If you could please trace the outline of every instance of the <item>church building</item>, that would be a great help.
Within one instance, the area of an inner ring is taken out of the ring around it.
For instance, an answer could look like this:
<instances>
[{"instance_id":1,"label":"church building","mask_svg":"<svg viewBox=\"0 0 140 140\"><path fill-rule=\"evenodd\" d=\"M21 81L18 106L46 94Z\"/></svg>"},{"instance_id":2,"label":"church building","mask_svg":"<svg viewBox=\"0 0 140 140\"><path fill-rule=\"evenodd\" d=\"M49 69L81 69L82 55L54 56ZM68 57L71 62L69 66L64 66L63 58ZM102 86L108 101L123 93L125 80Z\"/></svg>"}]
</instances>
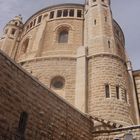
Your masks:
<instances>
[{"instance_id":1,"label":"church building","mask_svg":"<svg viewBox=\"0 0 140 140\"><path fill-rule=\"evenodd\" d=\"M3 34L0 40L0 68L3 69L0 73L2 77L0 84L0 101L1 99L0 110L4 113L0 116L0 120L5 120L8 124L8 130L19 134L21 140L81 140L128 140L126 134L132 130L131 134L138 140L140 139L140 70L133 71L133 69L125 48L125 38L122 30L118 23L113 18L110 4L110 0L86 0L84 4L70 4L70 3L51 6L40 10L33 15L24 23L21 16L17 16L10 20L5 26L3 30ZM61 125L60 123L61 117L64 117ZM4 127L0 124L1 132ZM14 112L8 114L9 109ZM66 127L60 127L66 123ZM5 65L8 61L10 65ZM49 125L45 128L45 123ZM35 132L39 132L37 137ZM39 115L36 114L38 109ZM19 117L19 125L17 122ZM51 130L54 126L54 131ZM44 137L39 137L39 134ZM5 105L7 108L3 109ZM22 110L21 114L18 113ZM52 116L55 116L53 120ZM72 123L72 127L69 127ZM4 131L2 135L6 133Z\"/></svg>"}]
</instances>

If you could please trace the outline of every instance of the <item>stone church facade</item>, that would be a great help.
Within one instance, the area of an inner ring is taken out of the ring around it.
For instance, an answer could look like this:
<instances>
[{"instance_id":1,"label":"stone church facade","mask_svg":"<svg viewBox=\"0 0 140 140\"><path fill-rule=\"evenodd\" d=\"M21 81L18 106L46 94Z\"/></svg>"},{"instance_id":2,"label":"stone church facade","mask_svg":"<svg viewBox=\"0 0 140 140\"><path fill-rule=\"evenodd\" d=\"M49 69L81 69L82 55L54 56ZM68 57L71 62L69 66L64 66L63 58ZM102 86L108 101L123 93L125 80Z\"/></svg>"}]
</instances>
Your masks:
<instances>
[{"instance_id":1,"label":"stone church facade","mask_svg":"<svg viewBox=\"0 0 140 140\"><path fill-rule=\"evenodd\" d=\"M81 139L85 140L84 135L87 139L91 139L91 125L98 130L110 130L116 128L140 125L140 70L133 71L130 60L129 60L125 50L125 40L123 32L118 23L113 19L110 4L110 0L86 0L85 5L79 4L63 4L44 8L33 15L23 24L21 16L16 16L15 18L8 22L4 29L4 33L0 40L0 49L4 52L11 58L14 60L38 80L46 86L46 89L53 93L54 92L65 100L73 106L80 110L81 114L85 115L81 122L89 131L88 132L81 128L84 134L82 135ZM95 134L94 139L103 139L102 135ZM113 131L109 138L113 139L117 134ZM41 97L37 97L39 101L45 99L45 94ZM32 96L32 105L38 100ZM47 106L44 100L43 108ZM75 131L78 131L78 126L75 126ZM25 84L24 90L29 86ZM30 93L34 92L27 88ZM49 103L55 102L56 98ZM49 108L56 108L53 105ZM57 111L62 108L60 107L56 112L61 116ZM59 107L59 104L54 104ZM105 136L105 139L110 139Z\"/></svg>"}]
</instances>

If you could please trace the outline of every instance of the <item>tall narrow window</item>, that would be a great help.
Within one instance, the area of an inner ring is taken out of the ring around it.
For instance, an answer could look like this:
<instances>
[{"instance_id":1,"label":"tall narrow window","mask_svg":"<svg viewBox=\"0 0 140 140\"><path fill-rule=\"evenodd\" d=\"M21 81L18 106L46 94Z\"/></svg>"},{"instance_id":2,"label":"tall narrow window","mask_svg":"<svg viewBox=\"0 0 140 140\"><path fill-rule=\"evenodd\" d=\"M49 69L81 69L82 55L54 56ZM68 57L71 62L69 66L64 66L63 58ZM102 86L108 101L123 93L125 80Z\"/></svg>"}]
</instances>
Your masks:
<instances>
[{"instance_id":1,"label":"tall narrow window","mask_svg":"<svg viewBox=\"0 0 140 140\"><path fill-rule=\"evenodd\" d=\"M36 21L36 19L34 19L33 27L34 25L35 27Z\"/></svg>"},{"instance_id":2,"label":"tall narrow window","mask_svg":"<svg viewBox=\"0 0 140 140\"><path fill-rule=\"evenodd\" d=\"M63 17L67 17L68 15L68 10L64 10L63 13Z\"/></svg>"},{"instance_id":3,"label":"tall narrow window","mask_svg":"<svg viewBox=\"0 0 140 140\"><path fill-rule=\"evenodd\" d=\"M11 34L14 35L16 31L16 29L12 29Z\"/></svg>"},{"instance_id":4,"label":"tall narrow window","mask_svg":"<svg viewBox=\"0 0 140 140\"><path fill-rule=\"evenodd\" d=\"M39 16L38 19L38 23L40 23L42 19L42 16Z\"/></svg>"},{"instance_id":5,"label":"tall narrow window","mask_svg":"<svg viewBox=\"0 0 140 140\"><path fill-rule=\"evenodd\" d=\"M105 92L106 98L110 98L110 89L108 84L106 84L105 87Z\"/></svg>"},{"instance_id":6,"label":"tall narrow window","mask_svg":"<svg viewBox=\"0 0 140 140\"><path fill-rule=\"evenodd\" d=\"M32 28L33 24L33 22L30 23L30 28Z\"/></svg>"},{"instance_id":7,"label":"tall narrow window","mask_svg":"<svg viewBox=\"0 0 140 140\"><path fill-rule=\"evenodd\" d=\"M50 19L54 18L54 11L53 11L51 12L50 13Z\"/></svg>"},{"instance_id":8,"label":"tall narrow window","mask_svg":"<svg viewBox=\"0 0 140 140\"><path fill-rule=\"evenodd\" d=\"M27 39L23 42L22 49L22 53L26 53L29 45L29 38Z\"/></svg>"},{"instance_id":9,"label":"tall narrow window","mask_svg":"<svg viewBox=\"0 0 140 140\"><path fill-rule=\"evenodd\" d=\"M61 17L62 15L62 10L58 10L57 13L57 17Z\"/></svg>"},{"instance_id":10,"label":"tall narrow window","mask_svg":"<svg viewBox=\"0 0 140 140\"><path fill-rule=\"evenodd\" d=\"M124 93L124 97L126 102L127 102L127 91L125 89Z\"/></svg>"},{"instance_id":11,"label":"tall narrow window","mask_svg":"<svg viewBox=\"0 0 140 140\"><path fill-rule=\"evenodd\" d=\"M59 38L58 42L61 43L67 43L68 41L68 30L64 30L59 33L59 37L58 40Z\"/></svg>"},{"instance_id":12,"label":"tall narrow window","mask_svg":"<svg viewBox=\"0 0 140 140\"><path fill-rule=\"evenodd\" d=\"M25 132L28 119L28 114L26 112L22 112L20 115L19 125L18 126L18 130L17 130L19 134L24 135Z\"/></svg>"},{"instance_id":13,"label":"tall narrow window","mask_svg":"<svg viewBox=\"0 0 140 140\"><path fill-rule=\"evenodd\" d=\"M116 86L116 95L117 99L120 99L120 95L119 86Z\"/></svg>"},{"instance_id":14,"label":"tall narrow window","mask_svg":"<svg viewBox=\"0 0 140 140\"><path fill-rule=\"evenodd\" d=\"M74 9L71 9L69 12L69 16L72 17L74 17Z\"/></svg>"},{"instance_id":15,"label":"tall narrow window","mask_svg":"<svg viewBox=\"0 0 140 140\"><path fill-rule=\"evenodd\" d=\"M82 17L82 11L81 10L77 10L77 17Z\"/></svg>"},{"instance_id":16,"label":"tall narrow window","mask_svg":"<svg viewBox=\"0 0 140 140\"><path fill-rule=\"evenodd\" d=\"M108 41L108 46L110 49L111 44L109 40Z\"/></svg>"},{"instance_id":17,"label":"tall narrow window","mask_svg":"<svg viewBox=\"0 0 140 140\"><path fill-rule=\"evenodd\" d=\"M94 23L95 26L97 22L95 18Z\"/></svg>"}]
</instances>

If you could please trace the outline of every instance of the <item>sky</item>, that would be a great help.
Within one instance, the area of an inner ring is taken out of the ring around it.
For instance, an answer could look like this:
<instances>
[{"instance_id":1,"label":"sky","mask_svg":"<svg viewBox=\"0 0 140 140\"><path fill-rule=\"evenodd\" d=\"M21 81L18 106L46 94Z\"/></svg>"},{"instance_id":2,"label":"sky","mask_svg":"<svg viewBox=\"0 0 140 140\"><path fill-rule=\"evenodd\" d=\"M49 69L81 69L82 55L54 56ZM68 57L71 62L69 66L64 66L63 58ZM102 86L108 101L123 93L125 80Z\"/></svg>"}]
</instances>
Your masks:
<instances>
[{"instance_id":1,"label":"sky","mask_svg":"<svg viewBox=\"0 0 140 140\"><path fill-rule=\"evenodd\" d=\"M113 14L114 19L118 22L122 29L125 35L126 46L125 46L130 59L132 61L133 69L135 70L140 69L140 7L139 9L140 4L140 0L111 0L111 6ZM38 0L0 0L0 31L2 34L2 30L5 24L11 19L17 15L21 14L24 22L33 14L41 9L51 5L63 3L84 3L84 0Z\"/></svg>"}]
</instances>

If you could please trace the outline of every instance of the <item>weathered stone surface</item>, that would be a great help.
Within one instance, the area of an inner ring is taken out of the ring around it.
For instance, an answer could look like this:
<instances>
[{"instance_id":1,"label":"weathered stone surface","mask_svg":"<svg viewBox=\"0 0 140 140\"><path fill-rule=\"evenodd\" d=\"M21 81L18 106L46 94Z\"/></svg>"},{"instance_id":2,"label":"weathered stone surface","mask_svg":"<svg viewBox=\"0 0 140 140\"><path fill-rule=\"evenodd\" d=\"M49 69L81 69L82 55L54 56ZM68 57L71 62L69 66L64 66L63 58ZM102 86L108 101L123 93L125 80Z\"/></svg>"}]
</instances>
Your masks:
<instances>
[{"instance_id":1,"label":"weathered stone surface","mask_svg":"<svg viewBox=\"0 0 140 140\"><path fill-rule=\"evenodd\" d=\"M35 137L47 138L51 137L56 140L57 139L61 139L64 137L72 139L81 140L81 139L86 140L92 140L92 136L91 132L93 128L93 124L91 120L90 120L77 110L73 107L67 103L46 87L32 77L20 67L15 64L0 52L0 90L0 134L5 130L11 129L9 130L15 133L19 123L20 115L23 111L27 112L29 116L28 118L27 127L26 131L25 138L29 140ZM35 133L37 133L38 136L35 136Z\"/></svg>"},{"instance_id":2,"label":"weathered stone surface","mask_svg":"<svg viewBox=\"0 0 140 140\"><path fill-rule=\"evenodd\" d=\"M94 118L98 118L95 122L104 129L109 126L127 126L136 124L140 124L139 108L140 102L140 80L138 72L133 72L132 68L125 50L125 41L123 32L117 22L113 19L110 6L110 0L87 0L85 5L77 4L63 4L50 7L43 9L32 16L23 24L20 16L16 17L7 24L4 29L4 34L0 41L0 48L31 74L46 86L48 90L45 89L37 82L20 70L12 65L7 59L1 58L3 64L0 66L1 70L2 85L7 86L4 90L2 87L2 93L8 92L7 93L5 98L5 94L1 94L2 98L1 105L5 104L4 108L5 110L14 111L14 113L8 113L10 119L13 114L15 120L20 112L24 110L34 114L30 119L35 121L30 123L29 128L31 127L36 128L35 124L39 124L38 128L43 131L41 122L44 117L44 115L48 117L46 120L50 119L53 124L55 121L61 130L55 130L56 133L61 133L65 137L66 132L61 131L67 128L64 120L71 118L68 123L73 122L69 129L77 133L86 133L81 135L81 137L88 134L89 126L89 120L83 121L79 118L81 114L75 114L75 112L69 105L52 93L53 91L83 112L86 113ZM63 31L68 33L63 38L66 42L60 42L60 33ZM109 88L109 95L107 98L105 87L107 84ZM2 107L1 109L3 115L5 114ZM81 128L78 129L79 123L81 123ZM13 29L16 29L15 34L13 34ZM82 126L85 122L86 127ZM91 139L90 134L87 138ZM14 109L17 103L18 107ZM41 118L42 114L44 114L42 120ZM13 100L9 99L14 96ZM43 124L43 128L47 125ZM40 111L39 115L36 114ZM110 137L112 138L112 133Z\"/></svg>"}]
</instances>

